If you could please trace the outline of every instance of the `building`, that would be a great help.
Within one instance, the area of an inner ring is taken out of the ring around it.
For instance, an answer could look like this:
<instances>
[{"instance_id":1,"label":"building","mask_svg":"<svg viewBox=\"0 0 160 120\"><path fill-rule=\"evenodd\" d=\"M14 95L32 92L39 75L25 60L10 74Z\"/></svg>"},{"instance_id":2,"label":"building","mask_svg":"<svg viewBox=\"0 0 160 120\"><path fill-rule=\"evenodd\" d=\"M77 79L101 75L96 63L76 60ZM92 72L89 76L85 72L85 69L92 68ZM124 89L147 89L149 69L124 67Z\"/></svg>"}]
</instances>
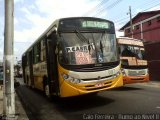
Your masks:
<instances>
[{"instance_id":1,"label":"building","mask_svg":"<svg viewBox=\"0 0 160 120\"><path fill-rule=\"evenodd\" d=\"M132 37L138 39L143 39L145 41L160 41L160 10L156 10L158 11L154 11L142 12L138 13L132 20L132 30L131 28L130 21L123 26L120 30L120 31L124 31L124 36L128 37Z\"/></svg>"},{"instance_id":2,"label":"building","mask_svg":"<svg viewBox=\"0 0 160 120\"><path fill-rule=\"evenodd\" d=\"M130 21L123 26L120 30L120 31L124 31L124 36L127 37L132 37L137 39L141 39L143 40L145 44L144 44L146 51L146 57L148 61L149 72L150 76L150 80L160 80L160 50L159 52L160 44L160 10L156 10L158 11L154 11L142 12L138 13L132 20L132 30L131 28Z\"/></svg>"}]
</instances>

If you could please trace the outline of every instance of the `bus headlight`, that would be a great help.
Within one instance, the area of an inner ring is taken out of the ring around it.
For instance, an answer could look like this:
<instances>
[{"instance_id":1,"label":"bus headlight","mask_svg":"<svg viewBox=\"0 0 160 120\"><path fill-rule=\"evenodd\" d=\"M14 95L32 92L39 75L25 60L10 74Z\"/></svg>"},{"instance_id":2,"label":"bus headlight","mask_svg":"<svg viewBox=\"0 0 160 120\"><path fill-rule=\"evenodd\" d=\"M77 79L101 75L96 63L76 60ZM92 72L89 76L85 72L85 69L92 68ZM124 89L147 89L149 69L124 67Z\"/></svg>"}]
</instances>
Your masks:
<instances>
[{"instance_id":1,"label":"bus headlight","mask_svg":"<svg viewBox=\"0 0 160 120\"><path fill-rule=\"evenodd\" d=\"M147 69L146 72L146 74L149 74L149 69Z\"/></svg>"},{"instance_id":2,"label":"bus headlight","mask_svg":"<svg viewBox=\"0 0 160 120\"><path fill-rule=\"evenodd\" d=\"M68 81L75 84L81 83L81 80L70 76L67 74L62 74L64 80Z\"/></svg>"},{"instance_id":3,"label":"bus headlight","mask_svg":"<svg viewBox=\"0 0 160 120\"><path fill-rule=\"evenodd\" d=\"M65 80L69 78L69 75L65 74L62 75Z\"/></svg>"},{"instance_id":4,"label":"bus headlight","mask_svg":"<svg viewBox=\"0 0 160 120\"><path fill-rule=\"evenodd\" d=\"M126 76L125 70L123 69L121 69L121 71L124 77L125 76Z\"/></svg>"},{"instance_id":5,"label":"bus headlight","mask_svg":"<svg viewBox=\"0 0 160 120\"><path fill-rule=\"evenodd\" d=\"M73 83L78 84L76 83L81 83L81 80L79 79L74 79Z\"/></svg>"},{"instance_id":6,"label":"bus headlight","mask_svg":"<svg viewBox=\"0 0 160 120\"><path fill-rule=\"evenodd\" d=\"M120 69L116 74L118 77L121 73L121 72Z\"/></svg>"},{"instance_id":7,"label":"bus headlight","mask_svg":"<svg viewBox=\"0 0 160 120\"><path fill-rule=\"evenodd\" d=\"M115 74L114 78L118 77L121 73L121 71L119 71Z\"/></svg>"}]
</instances>

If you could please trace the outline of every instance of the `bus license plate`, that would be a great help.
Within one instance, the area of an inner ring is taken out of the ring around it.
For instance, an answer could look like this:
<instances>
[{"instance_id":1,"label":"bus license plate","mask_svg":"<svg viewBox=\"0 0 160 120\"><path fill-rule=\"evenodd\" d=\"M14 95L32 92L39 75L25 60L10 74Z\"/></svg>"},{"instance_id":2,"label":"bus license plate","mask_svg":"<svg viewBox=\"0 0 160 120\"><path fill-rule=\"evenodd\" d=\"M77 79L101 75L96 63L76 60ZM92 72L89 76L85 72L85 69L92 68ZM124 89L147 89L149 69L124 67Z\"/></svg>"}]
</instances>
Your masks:
<instances>
[{"instance_id":1,"label":"bus license plate","mask_svg":"<svg viewBox=\"0 0 160 120\"><path fill-rule=\"evenodd\" d=\"M103 87L104 85L104 83L98 83L94 86L97 87Z\"/></svg>"}]
</instances>

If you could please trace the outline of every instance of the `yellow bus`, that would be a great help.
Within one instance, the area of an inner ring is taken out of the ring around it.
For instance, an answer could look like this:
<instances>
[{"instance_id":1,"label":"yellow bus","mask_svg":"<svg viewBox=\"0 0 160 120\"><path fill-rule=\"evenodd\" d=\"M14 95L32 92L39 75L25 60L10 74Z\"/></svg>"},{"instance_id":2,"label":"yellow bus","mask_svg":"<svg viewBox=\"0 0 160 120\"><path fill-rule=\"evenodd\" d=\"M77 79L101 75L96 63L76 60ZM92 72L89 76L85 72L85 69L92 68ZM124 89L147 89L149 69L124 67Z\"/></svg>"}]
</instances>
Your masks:
<instances>
[{"instance_id":1,"label":"yellow bus","mask_svg":"<svg viewBox=\"0 0 160 120\"><path fill-rule=\"evenodd\" d=\"M136 83L141 82L145 82L149 81L149 77L148 70L147 61L145 57L145 51L144 47L143 42L142 40L136 39L125 37L116 38L119 40L117 40L119 45L121 57L122 71L123 76L124 84Z\"/></svg>"},{"instance_id":2,"label":"yellow bus","mask_svg":"<svg viewBox=\"0 0 160 120\"><path fill-rule=\"evenodd\" d=\"M22 61L23 75L26 85L30 86L34 88L42 90L48 96L55 95L61 97L66 97L77 96L85 94L98 92L104 90L122 86L123 84L122 74L120 70L120 58L118 53L116 36L115 35L115 28L113 22L104 19L88 17L71 17L69 18L63 18L59 19L52 23L48 29L26 50L22 57Z\"/></svg>"}]
</instances>

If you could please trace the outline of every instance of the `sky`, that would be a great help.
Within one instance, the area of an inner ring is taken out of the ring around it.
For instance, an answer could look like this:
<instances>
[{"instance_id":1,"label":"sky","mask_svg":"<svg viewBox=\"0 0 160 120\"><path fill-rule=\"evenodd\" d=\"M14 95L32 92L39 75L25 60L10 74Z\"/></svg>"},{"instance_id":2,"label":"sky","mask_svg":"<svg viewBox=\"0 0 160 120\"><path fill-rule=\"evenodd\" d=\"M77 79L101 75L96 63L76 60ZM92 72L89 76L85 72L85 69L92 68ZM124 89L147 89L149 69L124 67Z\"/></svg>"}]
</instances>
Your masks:
<instances>
[{"instance_id":1,"label":"sky","mask_svg":"<svg viewBox=\"0 0 160 120\"><path fill-rule=\"evenodd\" d=\"M159 10L160 8L160 0L14 0L14 55L15 61L17 60L21 60L21 56L30 45L46 30L53 21L59 18L70 17L80 17L78 16L97 17L107 19L114 22L115 23L116 31L116 36L123 36L123 32L119 32L118 30L125 24L129 21L129 14L127 14L129 11L129 6L131 6L132 13L132 17L134 17L137 13L147 11L155 10ZM4 39L4 5L5 0L0 0L0 61L4 60L3 59Z\"/></svg>"}]
</instances>

